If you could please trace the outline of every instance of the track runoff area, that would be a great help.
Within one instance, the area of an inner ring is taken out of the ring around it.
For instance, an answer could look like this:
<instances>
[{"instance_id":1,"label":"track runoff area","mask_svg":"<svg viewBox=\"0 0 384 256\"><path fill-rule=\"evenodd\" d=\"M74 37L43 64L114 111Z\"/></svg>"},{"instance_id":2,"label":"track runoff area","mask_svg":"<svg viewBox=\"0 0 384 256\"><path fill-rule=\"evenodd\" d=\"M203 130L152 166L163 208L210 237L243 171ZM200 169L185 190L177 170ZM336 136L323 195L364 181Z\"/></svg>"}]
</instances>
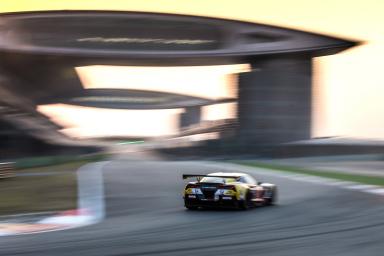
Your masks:
<instances>
[{"instance_id":1,"label":"track runoff area","mask_svg":"<svg viewBox=\"0 0 384 256\"><path fill-rule=\"evenodd\" d=\"M80 255L205 255L213 253L220 255L253 255L257 253L268 255L382 255L384 234L383 205L384 200L382 194L370 193L358 188L347 188L343 185L327 182L320 182L307 177L236 165L208 162L138 161L120 159L108 162L102 166L103 178L103 193L105 215L93 224L57 232L49 232L20 236L3 236L0 240L0 255L71 255L75 252ZM220 171L247 172L258 179L279 185L279 199L276 206L255 208L248 211L220 210L209 210L189 211L184 208L182 197L182 191L185 184L182 178L182 173L200 173L203 171L207 173Z\"/></svg>"}]
</instances>

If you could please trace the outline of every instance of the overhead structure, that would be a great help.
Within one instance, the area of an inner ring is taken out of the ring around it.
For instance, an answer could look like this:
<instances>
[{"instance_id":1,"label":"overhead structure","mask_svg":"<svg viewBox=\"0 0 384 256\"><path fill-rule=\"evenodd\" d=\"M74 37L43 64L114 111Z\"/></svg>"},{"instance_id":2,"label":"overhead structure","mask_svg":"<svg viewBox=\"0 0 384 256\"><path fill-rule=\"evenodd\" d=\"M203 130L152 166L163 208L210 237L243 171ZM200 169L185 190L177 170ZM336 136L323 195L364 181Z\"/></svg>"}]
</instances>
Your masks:
<instances>
[{"instance_id":1,"label":"overhead structure","mask_svg":"<svg viewBox=\"0 0 384 256\"><path fill-rule=\"evenodd\" d=\"M119 107L116 101L112 102L108 91L91 92L82 87L74 68L78 66L97 65L125 65L158 66L202 65L250 63L253 70L239 75L238 115L239 125L237 139L246 146L258 144L274 144L310 138L311 123L312 57L335 54L356 45L356 42L328 36L273 26L231 20L192 16L154 13L99 11L49 11L44 12L9 13L0 15L0 52L2 75L13 79L17 79L17 83L7 84L0 83L0 87L5 87L17 94L22 94L28 90L28 99L36 105L46 102L69 102L80 105L92 104L104 107ZM200 115L200 110L189 107L184 116L191 116L188 122ZM127 91L124 98L132 98Z\"/></svg>"}]
</instances>

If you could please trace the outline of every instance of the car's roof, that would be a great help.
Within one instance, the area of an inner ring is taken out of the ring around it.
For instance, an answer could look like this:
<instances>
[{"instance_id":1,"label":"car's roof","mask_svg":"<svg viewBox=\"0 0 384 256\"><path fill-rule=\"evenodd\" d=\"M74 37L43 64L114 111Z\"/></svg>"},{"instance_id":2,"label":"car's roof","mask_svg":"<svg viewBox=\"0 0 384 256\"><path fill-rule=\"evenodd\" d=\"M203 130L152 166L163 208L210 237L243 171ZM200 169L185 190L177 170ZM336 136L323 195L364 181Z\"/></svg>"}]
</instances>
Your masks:
<instances>
[{"instance_id":1,"label":"car's roof","mask_svg":"<svg viewBox=\"0 0 384 256\"><path fill-rule=\"evenodd\" d=\"M211 176L226 177L241 177L246 175L248 174L242 173L236 173L232 172L234 173L226 172L218 172L214 173L211 173L206 176Z\"/></svg>"}]
</instances>

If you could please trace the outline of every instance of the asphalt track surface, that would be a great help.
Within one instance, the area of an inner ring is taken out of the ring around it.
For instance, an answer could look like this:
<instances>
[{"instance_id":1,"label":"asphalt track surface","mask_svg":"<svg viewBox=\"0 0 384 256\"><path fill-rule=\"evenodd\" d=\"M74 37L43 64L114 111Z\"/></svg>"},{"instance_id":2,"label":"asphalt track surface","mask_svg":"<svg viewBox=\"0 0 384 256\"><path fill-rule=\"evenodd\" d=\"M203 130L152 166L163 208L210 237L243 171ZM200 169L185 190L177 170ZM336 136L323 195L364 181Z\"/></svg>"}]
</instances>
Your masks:
<instances>
[{"instance_id":1,"label":"asphalt track surface","mask_svg":"<svg viewBox=\"0 0 384 256\"><path fill-rule=\"evenodd\" d=\"M0 237L0 255L34 255L38 256L49 255L96 255L169 255L296 255L344 255L349 256L384 255L384 197L339 188L291 180L281 177L258 175L257 170L252 173L260 180L278 184L280 193L278 206L260 207L248 211L218 210L209 210L189 211L184 209L181 194L184 182L181 178L181 173L208 173L219 169L207 166L202 162L138 161L120 159L111 162L105 166L104 171L106 210L106 219L95 225L69 230L29 235Z\"/></svg>"}]
</instances>

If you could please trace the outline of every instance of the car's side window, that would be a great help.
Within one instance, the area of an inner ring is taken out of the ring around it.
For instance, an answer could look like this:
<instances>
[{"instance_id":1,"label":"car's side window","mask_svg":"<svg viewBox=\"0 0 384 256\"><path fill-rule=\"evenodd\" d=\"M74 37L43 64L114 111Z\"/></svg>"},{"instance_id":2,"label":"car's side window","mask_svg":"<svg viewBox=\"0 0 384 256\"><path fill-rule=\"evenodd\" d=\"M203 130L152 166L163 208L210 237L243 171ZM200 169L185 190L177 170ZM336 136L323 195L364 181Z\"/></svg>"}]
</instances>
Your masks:
<instances>
[{"instance_id":1,"label":"car's side window","mask_svg":"<svg viewBox=\"0 0 384 256\"><path fill-rule=\"evenodd\" d=\"M237 181L243 183L247 183L244 177L245 176L242 176L238 178Z\"/></svg>"},{"instance_id":2,"label":"car's side window","mask_svg":"<svg viewBox=\"0 0 384 256\"><path fill-rule=\"evenodd\" d=\"M257 183L255 179L248 175L241 177L244 178L244 182L248 184L253 184L253 185Z\"/></svg>"}]
</instances>

